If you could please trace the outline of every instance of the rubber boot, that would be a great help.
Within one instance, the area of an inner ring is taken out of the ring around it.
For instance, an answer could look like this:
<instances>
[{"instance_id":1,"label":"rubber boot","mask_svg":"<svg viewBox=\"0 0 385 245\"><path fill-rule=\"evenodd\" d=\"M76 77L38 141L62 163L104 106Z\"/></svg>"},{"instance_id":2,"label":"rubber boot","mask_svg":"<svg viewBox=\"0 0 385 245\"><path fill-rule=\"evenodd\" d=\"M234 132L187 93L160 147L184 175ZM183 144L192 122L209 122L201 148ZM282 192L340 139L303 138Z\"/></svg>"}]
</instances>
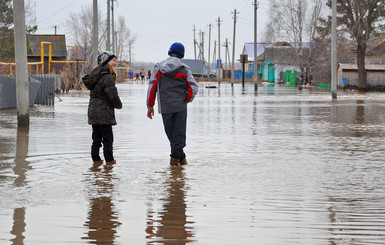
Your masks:
<instances>
[{"instance_id":1,"label":"rubber boot","mask_svg":"<svg viewBox=\"0 0 385 245\"><path fill-rule=\"evenodd\" d=\"M99 160L101 161L94 161L93 164L92 168L95 169L96 169L103 164L103 160Z\"/></svg>"},{"instance_id":2,"label":"rubber boot","mask_svg":"<svg viewBox=\"0 0 385 245\"><path fill-rule=\"evenodd\" d=\"M180 165L187 165L188 164L186 158L180 160Z\"/></svg>"},{"instance_id":3,"label":"rubber boot","mask_svg":"<svg viewBox=\"0 0 385 245\"><path fill-rule=\"evenodd\" d=\"M112 169L114 164L116 164L116 160L112 160L114 161L106 162L106 166L105 164L104 169L108 170Z\"/></svg>"},{"instance_id":4,"label":"rubber boot","mask_svg":"<svg viewBox=\"0 0 385 245\"><path fill-rule=\"evenodd\" d=\"M180 162L180 159L174 158L170 158L170 165L173 166L178 166Z\"/></svg>"}]
</instances>

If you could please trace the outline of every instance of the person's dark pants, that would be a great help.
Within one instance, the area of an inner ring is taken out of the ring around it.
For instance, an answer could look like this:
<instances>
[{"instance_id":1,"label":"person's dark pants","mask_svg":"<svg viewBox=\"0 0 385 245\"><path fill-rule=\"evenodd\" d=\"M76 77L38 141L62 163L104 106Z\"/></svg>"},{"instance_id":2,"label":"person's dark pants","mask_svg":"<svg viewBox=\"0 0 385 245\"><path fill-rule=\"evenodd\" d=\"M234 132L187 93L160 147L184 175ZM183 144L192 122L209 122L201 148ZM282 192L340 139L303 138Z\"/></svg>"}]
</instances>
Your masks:
<instances>
[{"instance_id":1,"label":"person's dark pants","mask_svg":"<svg viewBox=\"0 0 385 245\"><path fill-rule=\"evenodd\" d=\"M186 156L183 149L186 145L186 128L187 112L187 108L182 111L175 113L162 113L162 117L165 131L168 138L170 142L171 150L171 157L178 159L184 159Z\"/></svg>"},{"instance_id":2,"label":"person's dark pants","mask_svg":"<svg viewBox=\"0 0 385 245\"><path fill-rule=\"evenodd\" d=\"M99 150L101 147L103 142L103 154L106 162L109 162L114 160L113 155L113 136L112 125L92 125L93 132L92 133L92 140L93 140L91 148L91 156L93 161L100 161L101 159L99 155Z\"/></svg>"}]
</instances>

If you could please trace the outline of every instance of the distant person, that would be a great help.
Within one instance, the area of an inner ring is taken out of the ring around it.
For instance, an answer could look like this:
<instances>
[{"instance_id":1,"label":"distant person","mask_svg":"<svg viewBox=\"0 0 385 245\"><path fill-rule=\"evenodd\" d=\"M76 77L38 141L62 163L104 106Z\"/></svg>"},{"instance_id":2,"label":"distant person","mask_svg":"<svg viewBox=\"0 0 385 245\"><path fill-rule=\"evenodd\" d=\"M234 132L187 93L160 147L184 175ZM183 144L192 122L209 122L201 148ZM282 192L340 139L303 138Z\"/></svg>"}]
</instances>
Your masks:
<instances>
[{"instance_id":1,"label":"distant person","mask_svg":"<svg viewBox=\"0 0 385 245\"><path fill-rule=\"evenodd\" d=\"M140 72L141 81L144 81L145 76L145 72L143 68L142 68Z\"/></svg>"},{"instance_id":2,"label":"distant person","mask_svg":"<svg viewBox=\"0 0 385 245\"><path fill-rule=\"evenodd\" d=\"M130 69L128 73L129 77L130 80L133 81L134 73L132 69Z\"/></svg>"},{"instance_id":3,"label":"distant person","mask_svg":"<svg viewBox=\"0 0 385 245\"><path fill-rule=\"evenodd\" d=\"M151 70L148 70L148 81L151 77Z\"/></svg>"},{"instance_id":4,"label":"distant person","mask_svg":"<svg viewBox=\"0 0 385 245\"><path fill-rule=\"evenodd\" d=\"M192 102L198 90L197 84L189 67L180 61L184 57L185 49L183 44L177 42L172 44L168 52L169 57L155 65L149 82L149 86L147 94L147 117L151 119L154 115L154 108L156 95L158 95L158 111L162 116L165 131L170 143L171 148L170 163L171 166L183 165L187 164L186 156L183 150L186 145L186 132L187 110L187 103Z\"/></svg>"},{"instance_id":5,"label":"distant person","mask_svg":"<svg viewBox=\"0 0 385 245\"><path fill-rule=\"evenodd\" d=\"M134 81L139 81L139 73L135 73L136 80Z\"/></svg>"},{"instance_id":6,"label":"distant person","mask_svg":"<svg viewBox=\"0 0 385 245\"><path fill-rule=\"evenodd\" d=\"M112 125L116 125L116 122L114 108L121 109L122 105L115 83L116 79L116 73L114 69L116 65L116 55L108 50L103 52L99 53L97 61L98 66L89 74L82 78L84 84L90 91L90 97L88 109L88 122L92 127L92 138L91 155L93 162L93 168L97 168L103 164L103 160L100 159L99 150L103 144L103 152L106 163L105 169L111 169L116 162L113 156L113 136Z\"/></svg>"}]
</instances>

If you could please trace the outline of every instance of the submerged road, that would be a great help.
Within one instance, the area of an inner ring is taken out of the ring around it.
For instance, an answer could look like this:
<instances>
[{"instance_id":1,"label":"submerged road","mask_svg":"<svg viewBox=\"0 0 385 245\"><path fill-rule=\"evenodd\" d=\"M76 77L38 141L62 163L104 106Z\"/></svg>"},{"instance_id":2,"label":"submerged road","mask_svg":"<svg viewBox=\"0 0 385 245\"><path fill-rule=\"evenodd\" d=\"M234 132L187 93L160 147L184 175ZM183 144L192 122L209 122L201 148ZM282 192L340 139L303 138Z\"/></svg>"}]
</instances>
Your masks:
<instances>
[{"instance_id":1,"label":"submerged road","mask_svg":"<svg viewBox=\"0 0 385 245\"><path fill-rule=\"evenodd\" d=\"M62 96L63 101L57 101L54 107L36 106L30 110L30 128L17 128L16 110L0 110L0 244L200 244L385 244L385 170L384 166L385 138L385 93L353 94L340 94L337 100L332 101L330 92L317 89L299 89L282 87L260 87L255 97L253 84L247 84L243 92L240 84L221 84L219 88L205 88L216 83L200 83L200 90L195 100L188 108L188 128L186 153L190 165L182 167L169 167L169 148L159 113L152 121L147 118L145 103L147 84L117 84L124 108L116 111L118 125L114 127L114 154L118 164L110 171L92 171L90 158L91 128L87 123L88 91L73 91Z\"/></svg>"}]
</instances>

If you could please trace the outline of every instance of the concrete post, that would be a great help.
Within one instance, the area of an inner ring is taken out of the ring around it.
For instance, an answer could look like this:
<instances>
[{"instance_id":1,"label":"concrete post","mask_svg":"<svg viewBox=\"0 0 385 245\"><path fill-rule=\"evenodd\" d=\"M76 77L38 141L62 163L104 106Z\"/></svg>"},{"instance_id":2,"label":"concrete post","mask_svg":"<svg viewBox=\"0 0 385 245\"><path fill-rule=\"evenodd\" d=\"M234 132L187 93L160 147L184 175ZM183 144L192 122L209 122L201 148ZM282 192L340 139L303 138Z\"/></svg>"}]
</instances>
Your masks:
<instances>
[{"instance_id":1,"label":"concrete post","mask_svg":"<svg viewBox=\"0 0 385 245\"><path fill-rule=\"evenodd\" d=\"M221 21L219 16L218 18L218 77L217 75L218 80L218 84L220 84L221 76L221 65L220 48L221 44L220 39L220 25Z\"/></svg>"},{"instance_id":2,"label":"concrete post","mask_svg":"<svg viewBox=\"0 0 385 245\"><path fill-rule=\"evenodd\" d=\"M112 0L107 0L107 35L106 50L111 50L110 37L111 39L110 26L110 1Z\"/></svg>"},{"instance_id":3,"label":"concrete post","mask_svg":"<svg viewBox=\"0 0 385 245\"><path fill-rule=\"evenodd\" d=\"M331 48L332 52L331 63L331 83L332 99L337 99L337 43L336 36L337 16L336 18L337 13L336 0L332 0L332 39Z\"/></svg>"},{"instance_id":4,"label":"concrete post","mask_svg":"<svg viewBox=\"0 0 385 245\"><path fill-rule=\"evenodd\" d=\"M18 126L29 126L29 85L28 78L27 55L27 45L26 36L25 17L25 13L24 0L13 0L13 14L14 28L15 50L16 76L16 90L17 112Z\"/></svg>"},{"instance_id":5,"label":"concrete post","mask_svg":"<svg viewBox=\"0 0 385 245\"><path fill-rule=\"evenodd\" d=\"M234 23L233 40L233 47L232 58L231 75L231 83L232 87L234 83L234 72L235 68L234 70L235 53L235 42L236 30L236 26L237 12L235 8L234 15Z\"/></svg>"},{"instance_id":6,"label":"concrete post","mask_svg":"<svg viewBox=\"0 0 385 245\"><path fill-rule=\"evenodd\" d=\"M257 22L257 16L258 4L257 0L254 0L254 71L253 73L254 77L255 91L259 90L258 89L258 69L257 64L258 66L257 59Z\"/></svg>"},{"instance_id":7,"label":"concrete post","mask_svg":"<svg viewBox=\"0 0 385 245\"><path fill-rule=\"evenodd\" d=\"M93 0L93 66L94 68L97 66L98 48L98 11L97 0Z\"/></svg>"}]
</instances>

